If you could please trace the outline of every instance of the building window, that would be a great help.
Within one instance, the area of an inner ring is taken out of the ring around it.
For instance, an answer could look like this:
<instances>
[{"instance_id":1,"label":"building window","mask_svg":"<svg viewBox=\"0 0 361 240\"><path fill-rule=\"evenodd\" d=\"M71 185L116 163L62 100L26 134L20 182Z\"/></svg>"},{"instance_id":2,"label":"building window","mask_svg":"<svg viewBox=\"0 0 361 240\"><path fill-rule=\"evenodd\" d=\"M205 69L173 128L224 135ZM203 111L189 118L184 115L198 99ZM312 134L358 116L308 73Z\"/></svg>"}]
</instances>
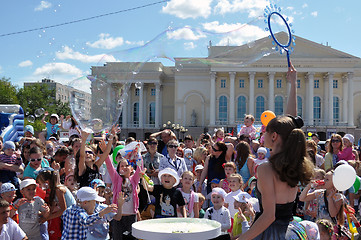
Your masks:
<instances>
[{"instance_id":1,"label":"building window","mask_svg":"<svg viewBox=\"0 0 361 240\"><path fill-rule=\"evenodd\" d=\"M297 88L301 88L301 80L299 79L297 79Z\"/></svg>"},{"instance_id":2,"label":"building window","mask_svg":"<svg viewBox=\"0 0 361 240\"><path fill-rule=\"evenodd\" d=\"M153 88L151 90L151 96L155 96L156 94L156 90L157 89Z\"/></svg>"},{"instance_id":3,"label":"building window","mask_svg":"<svg viewBox=\"0 0 361 240\"><path fill-rule=\"evenodd\" d=\"M240 79L239 82L239 87L241 88L245 88L245 80L244 79Z\"/></svg>"},{"instance_id":4,"label":"building window","mask_svg":"<svg viewBox=\"0 0 361 240\"><path fill-rule=\"evenodd\" d=\"M226 88L226 79L221 79L221 88Z\"/></svg>"},{"instance_id":5,"label":"building window","mask_svg":"<svg viewBox=\"0 0 361 240\"><path fill-rule=\"evenodd\" d=\"M260 96L259 95L256 99L256 119L260 119L261 115L265 110L265 102L264 97Z\"/></svg>"},{"instance_id":6,"label":"building window","mask_svg":"<svg viewBox=\"0 0 361 240\"><path fill-rule=\"evenodd\" d=\"M339 115L340 110L339 105L339 98L334 96L333 99L333 121L337 123L338 121L339 123L340 117L340 113Z\"/></svg>"},{"instance_id":7,"label":"building window","mask_svg":"<svg viewBox=\"0 0 361 240\"><path fill-rule=\"evenodd\" d=\"M276 82L276 88L282 88L282 79L277 79Z\"/></svg>"},{"instance_id":8,"label":"building window","mask_svg":"<svg viewBox=\"0 0 361 240\"><path fill-rule=\"evenodd\" d=\"M302 117L302 98L299 96L297 96L297 115L301 117Z\"/></svg>"},{"instance_id":9,"label":"building window","mask_svg":"<svg viewBox=\"0 0 361 240\"><path fill-rule=\"evenodd\" d=\"M313 99L313 104L314 120L315 120L319 121L321 118L321 98L317 96L316 95Z\"/></svg>"},{"instance_id":10,"label":"building window","mask_svg":"<svg viewBox=\"0 0 361 240\"><path fill-rule=\"evenodd\" d=\"M155 102L151 102L149 105L149 124L155 124Z\"/></svg>"},{"instance_id":11,"label":"building window","mask_svg":"<svg viewBox=\"0 0 361 240\"><path fill-rule=\"evenodd\" d=\"M135 96L139 96L139 92L141 92L139 90L141 89L136 88L135 91Z\"/></svg>"},{"instance_id":12,"label":"building window","mask_svg":"<svg viewBox=\"0 0 361 240\"><path fill-rule=\"evenodd\" d=\"M227 122L227 97L225 96L221 96L219 99L219 121L223 122Z\"/></svg>"},{"instance_id":13,"label":"building window","mask_svg":"<svg viewBox=\"0 0 361 240\"><path fill-rule=\"evenodd\" d=\"M275 99L275 112L276 116L284 115L283 114L283 100L282 96L277 96Z\"/></svg>"},{"instance_id":14,"label":"building window","mask_svg":"<svg viewBox=\"0 0 361 240\"><path fill-rule=\"evenodd\" d=\"M317 80L314 80L314 88L319 88L319 79L315 79Z\"/></svg>"},{"instance_id":15,"label":"building window","mask_svg":"<svg viewBox=\"0 0 361 240\"><path fill-rule=\"evenodd\" d=\"M244 117L246 114L246 97L244 96L240 96L239 98L238 96L237 105L237 121L242 121Z\"/></svg>"},{"instance_id":16,"label":"building window","mask_svg":"<svg viewBox=\"0 0 361 240\"><path fill-rule=\"evenodd\" d=\"M134 102L133 109L133 124L139 124L139 104L137 101L135 104Z\"/></svg>"},{"instance_id":17,"label":"building window","mask_svg":"<svg viewBox=\"0 0 361 240\"><path fill-rule=\"evenodd\" d=\"M258 88L263 88L263 80L262 79L258 79Z\"/></svg>"},{"instance_id":18,"label":"building window","mask_svg":"<svg viewBox=\"0 0 361 240\"><path fill-rule=\"evenodd\" d=\"M338 80L337 79L333 79L333 88L338 88Z\"/></svg>"}]
</instances>

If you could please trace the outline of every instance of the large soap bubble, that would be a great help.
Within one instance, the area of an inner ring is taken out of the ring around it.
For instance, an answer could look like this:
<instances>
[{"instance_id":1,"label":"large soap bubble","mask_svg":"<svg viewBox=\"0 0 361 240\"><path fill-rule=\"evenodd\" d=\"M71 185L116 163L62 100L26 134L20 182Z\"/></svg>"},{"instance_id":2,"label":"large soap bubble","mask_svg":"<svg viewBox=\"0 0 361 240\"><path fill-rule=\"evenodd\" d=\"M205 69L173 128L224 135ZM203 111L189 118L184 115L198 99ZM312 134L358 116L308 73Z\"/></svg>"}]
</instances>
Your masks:
<instances>
[{"instance_id":1,"label":"large soap bubble","mask_svg":"<svg viewBox=\"0 0 361 240\"><path fill-rule=\"evenodd\" d=\"M99 133L110 129L113 125L117 123L121 114L124 98L130 86L125 82L117 82L110 79L94 76L85 76L80 78L76 79L69 83L69 87L71 87L70 96L70 107L73 115L79 124L82 130L92 133Z\"/></svg>"}]
</instances>

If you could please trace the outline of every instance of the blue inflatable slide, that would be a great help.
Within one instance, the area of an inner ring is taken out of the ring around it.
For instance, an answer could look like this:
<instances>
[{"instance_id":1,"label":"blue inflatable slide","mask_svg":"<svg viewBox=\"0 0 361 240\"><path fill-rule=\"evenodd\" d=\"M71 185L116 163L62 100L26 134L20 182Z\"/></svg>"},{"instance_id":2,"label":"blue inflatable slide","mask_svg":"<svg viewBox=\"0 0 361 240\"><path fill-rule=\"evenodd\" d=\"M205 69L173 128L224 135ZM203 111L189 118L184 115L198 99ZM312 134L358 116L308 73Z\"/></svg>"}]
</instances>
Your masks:
<instances>
[{"instance_id":1,"label":"blue inflatable slide","mask_svg":"<svg viewBox=\"0 0 361 240\"><path fill-rule=\"evenodd\" d=\"M4 142L9 140L11 141L18 142L24 135L24 112L21 106L19 105L7 105L9 104L1 105L0 103L0 135L3 139Z\"/></svg>"}]
</instances>

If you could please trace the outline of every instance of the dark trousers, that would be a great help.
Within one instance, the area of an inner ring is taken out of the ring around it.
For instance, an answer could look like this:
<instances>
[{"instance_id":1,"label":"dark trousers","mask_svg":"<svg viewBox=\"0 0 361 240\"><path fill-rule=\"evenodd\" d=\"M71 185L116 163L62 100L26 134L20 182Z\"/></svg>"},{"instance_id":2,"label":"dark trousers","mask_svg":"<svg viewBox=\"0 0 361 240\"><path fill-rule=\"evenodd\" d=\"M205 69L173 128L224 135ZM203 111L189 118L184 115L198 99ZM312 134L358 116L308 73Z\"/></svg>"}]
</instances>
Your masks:
<instances>
[{"instance_id":1,"label":"dark trousers","mask_svg":"<svg viewBox=\"0 0 361 240\"><path fill-rule=\"evenodd\" d=\"M132 224L136 222L136 215L132 215L128 216L122 216L121 220L119 221L113 220L111 221L112 233L112 238L115 240L132 240L136 239L136 238L132 236Z\"/></svg>"}]
</instances>

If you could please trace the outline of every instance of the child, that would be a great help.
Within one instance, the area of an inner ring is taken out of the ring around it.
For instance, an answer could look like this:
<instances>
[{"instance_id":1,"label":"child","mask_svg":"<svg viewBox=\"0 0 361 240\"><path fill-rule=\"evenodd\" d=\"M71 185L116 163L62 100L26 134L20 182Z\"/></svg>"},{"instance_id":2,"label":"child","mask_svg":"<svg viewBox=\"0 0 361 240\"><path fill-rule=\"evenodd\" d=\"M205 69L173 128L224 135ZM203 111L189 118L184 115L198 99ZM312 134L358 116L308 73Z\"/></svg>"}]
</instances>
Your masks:
<instances>
[{"instance_id":1,"label":"child","mask_svg":"<svg viewBox=\"0 0 361 240\"><path fill-rule=\"evenodd\" d=\"M177 205L180 207L179 211L183 217L187 217L184 198L183 197L181 191L175 188L179 183L179 178L177 172L173 169L169 168L165 168L159 172L158 176L162 185L157 185L153 186L149 185L143 178L143 184L144 188L150 190L148 191L152 193L156 200L155 205L155 218L177 217Z\"/></svg>"},{"instance_id":2,"label":"child","mask_svg":"<svg viewBox=\"0 0 361 240\"><path fill-rule=\"evenodd\" d=\"M355 155L353 152L353 150L354 136L350 134L344 134L346 135L342 138L344 145L344 149L337 154L339 160L355 160Z\"/></svg>"},{"instance_id":3,"label":"child","mask_svg":"<svg viewBox=\"0 0 361 240\"><path fill-rule=\"evenodd\" d=\"M188 170L192 171L193 169L193 165L195 160L194 160L192 156L193 153L192 149L191 149L188 148L184 150L184 159Z\"/></svg>"},{"instance_id":4,"label":"child","mask_svg":"<svg viewBox=\"0 0 361 240\"><path fill-rule=\"evenodd\" d=\"M43 152L38 146L31 148L29 154L29 162L25 169L23 176L25 178L29 178L36 179L37 175L36 173L42 169L43 168L49 167L49 162L45 159L43 157Z\"/></svg>"},{"instance_id":5,"label":"child","mask_svg":"<svg viewBox=\"0 0 361 240\"><path fill-rule=\"evenodd\" d=\"M47 122L46 123L45 118L50 114L46 111L41 121L46 127L46 140L49 140L50 136L54 135L52 134L57 134L59 130L60 126L60 124L58 124L59 120L59 118L57 114L51 114L49 122Z\"/></svg>"},{"instance_id":6,"label":"child","mask_svg":"<svg viewBox=\"0 0 361 240\"><path fill-rule=\"evenodd\" d=\"M243 181L241 175L237 174L231 174L229 178L229 186L231 190L232 191L228 193L225 198L225 202L224 206L228 208L231 215L230 215L232 219L232 225L234 216L238 210L234 206L234 201L235 201L233 197L241 193L242 191L241 187L242 189Z\"/></svg>"},{"instance_id":7,"label":"child","mask_svg":"<svg viewBox=\"0 0 361 240\"><path fill-rule=\"evenodd\" d=\"M16 196L16 190L17 190L13 184L11 183L3 183L0 188L0 194L1 198L7 201L10 205L10 218L11 218L17 223L19 223L18 215L12 204Z\"/></svg>"},{"instance_id":8,"label":"child","mask_svg":"<svg viewBox=\"0 0 361 240\"><path fill-rule=\"evenodd\" d=\"M104 197L105 190L105 186L106 187L104 182L100 179L95 179L91 182L90 187L94 189L95 189L100 197Z\"/></svg>"},{"instance_id":9,"label":"child","mask_svg":"<svg viewBox=\"0 0 361 240\"><path fill-rule=\"evenodd\" d=\"M193 184L195 192L196 191L198 191L200 184L200 179L204 168L203 165L196 165L194 172L195 172L196 179L195 179ZM206 178L201 186L200 191L205 197L207 194L207 179ZM203 207L204 208L206 209L208 207L205 201Z\"/></svg>"},{"instance_id":10,"label":"child","mask_svg":"<svg viewBox=\"0 0 361 240\"><path fill-rule=\"evenodd\" d=\"M317 189L311 193L310 190L312 186L315 181L311 181L304 189L300 195L299 200L304 202L309 201L316 199L318 203L317 211L316 220L321 219L327 219L333 221L337 217L338 222L343 222L344 217L343 212L343 197L341 193L337 193L336 189L333 184L332 179L333 174L333 170L330 171L325 174L325 184L323 185L323 189Z\"/></svg>"},{"instance_id":11,"label":"child","mask_svg":"<svg viewBox=\"0 0 361 240\"><path fill-rule=\"evenodd\" d=\"M72 206L66 209L62 216L63 223L62 240L83 240L87 239L90 227L94 225L97 221L102 219L106 214L117 211L117 214L113 218L117 220L121 220L122 206L122 199L120 196L118 203L118 208L116 204L112 204L104 208L100 207L96 202L104 202L105 199L97 195L96 191L89 187L81 187L77 193L77 197L79 204L72 205ZM97 224L98 227L104 227L104 224ZM102 235L97 239L106 239Z\"/></svg>"},{"instance_id":12,"label":"child","mask_svg":"<svg viewBox=\"0 0 361 240\"><path fill-rule=\"evenodd\" d=\"M317 200L312 200L304 203L305 215L305 220L310 220L314 221L317 215ZM318 189L319 188L321 187L322 188L324 182L324 178L326 173L323 169L315 169L314 172L314 180L317 181L313 184L313 188L308 192L313 192L317 186Z\"/></svg>"},{"instance_id":13,"label":"child","mask_svg":"<svg viewBox=\"0 0 361 240\"><path fill-rule=\"evenodd\" d=\"M249 138L250 142L256 138L256 134L257 130L256 129L253 125L255 119L253 115L246 115L244 119L244 122L245 126L243 126L238 134L238 137L243 136Z\"/></svg>"},{"instance_id":14,"label":"child","mask_svg":"<svg viewBox=\"0 0 361 240\"><path fill-rule=\"evenodd\" d=\"M204 218L205 212L203 208L202 207L205 201L205 197L202 193L198 193L198 197L199 201L198 203L199 209L199 218Z\"/></svg>"},{"instance_id":15,"label":"child","mask_svg":"<svg viewBox=\"0 0 361 240\"><path fill-rule=\"evenodd\" d=\"M216 140L213 142L219 142L219 141L223 142L224 140L224 130L223 128L219 128L214 130L215 132L214 140Z\"/></svg>"},{"instance_id":16,"label":"child","mask_svg":"<svg viewBox=\"0 0 361 240\"><path fill-rule=\"evenodd\" d=\"M334 233L334 227L333 222L327 219L320 219L315 222L317 223L320 235L320 240L335 240L337 239Z\"/></svg>"},{"instance_id":17,"label":"child","mask_svg":"<svg viewBox=\"0 0 361 240\"><path fill-rule=\"evenodd\" d=\"M217 187L221 187L219 186L220 180L216 178L215 178L210 182L211 186L211 190ZM210 192L210 193L206 195L207 204L210 208L212 206L211 197L212 192Z\"/></svg>"},{"instance_id":18,"label":"child","mask_svg":"<svg viewBox=\"0 0 361 240\"><path fill-rule=\"evenodd\" d=\"M232 236L232 239L236 239L239 235L248 230L249 226L253 223L255 216L255 212L254 212L252 204L247 200L251 199L251 197L248 193L242 192L237 195L232 197L235 199L234 204L234 208L238 210L233 217L234 219L231 236Z\"/></svg>"},{"instance_id":19,"label":"child","mask_svg":"<svg viewBox=\"0 0 361 240\"><path fill-rule=\"evenodd\" d=\"M187 217L195 218L199 218L199 204L198 195L192 190L192 186L194 181L194 176L192 172L190 171L185 171L187 172L183 172L181 180L182 188L178 188L181 192L185 202L185 206L187 214Z\"/></svg>"},{"instance_id":20,"label":"child","mask_svg":"<svg viewBox=\"0 0 361 240\"><path fill-rule=\"evenodd\" d=\"M233 174L235 174L237 170L236 166L234 162L228 162L224 164L224 169L226 177L226 178L221 180L219 184L219 186L225 190L227 192L225 193L229 193L232 190L229 187L229 177Z\"/></svg>"},{"instance_id":21,"label":"child","mask_svg":"<svg viewBox=\"0 0 361 240\"><path fill-rule=\"evenodd\" d=\"M204 218L217 221L222 224L221 225L221 235L215 239L230 239L229 235L227 231L231 226L231 218L229 210L225 207L223 206L226 193L222 188L217 187L212 189L211 198L211 202L212 200L213 207L208 208L205 214Z\"/></svg>"},{"instance_id":22,"label":"child","mask_svg":"<svg viewBox=\"0 0 361 240\"><path fill-rule=\"evenodd\" d=\"M36 190L36 183L34 179L24 179L20 184L20 190L24 198L17 200L14 204L14 208L18 210L19 216L19 225L26 234L29 239L39 240L40 239L45 240L49 239L46 226L45 221L50 215L50 209L40 197L35 196ZM41 214L38 214L40 210Z\"/></svg>"},{"instance_id":23,"label":"child","mask_svg":"<svg viewBox=\"0 0 361 240\"><path fill-rule=\"evenodd\" d=\"M266 159L267 149L263 147L259 147L257 151L257 156L259 156L255 159L254 160L254 171L256 175L256 170L259 165L268 161L267 157Z\"/></svg>"},{"instance_id":24,"label":"child","mask_svg":"<svg viewBox=\"0 0 361 240\"><path fill-rule=\"evenodd\" d=\"M4 153L0 155L0 182L4 183L9 182L11 182L17 189L19 186L19 180L17 177L16 172L21 172L23 171L23 167L21 166L22 162L19 152L15 154L15 146L14 142L10 141L6 141L3 145L3 149L2 149Z\"/></svg>"},{"instance_id":25,"label":"child","mask_svg":"<svg viewBox=\"0 0 361 240\"><path fill-rule=\"evenodd\" d=\"M72 174L70 174L66 176L65 179L64 185L69 189L75 199L76 196L77 188L77 184L74 178L74 175Z\"/></svg>"}]
</instances>

